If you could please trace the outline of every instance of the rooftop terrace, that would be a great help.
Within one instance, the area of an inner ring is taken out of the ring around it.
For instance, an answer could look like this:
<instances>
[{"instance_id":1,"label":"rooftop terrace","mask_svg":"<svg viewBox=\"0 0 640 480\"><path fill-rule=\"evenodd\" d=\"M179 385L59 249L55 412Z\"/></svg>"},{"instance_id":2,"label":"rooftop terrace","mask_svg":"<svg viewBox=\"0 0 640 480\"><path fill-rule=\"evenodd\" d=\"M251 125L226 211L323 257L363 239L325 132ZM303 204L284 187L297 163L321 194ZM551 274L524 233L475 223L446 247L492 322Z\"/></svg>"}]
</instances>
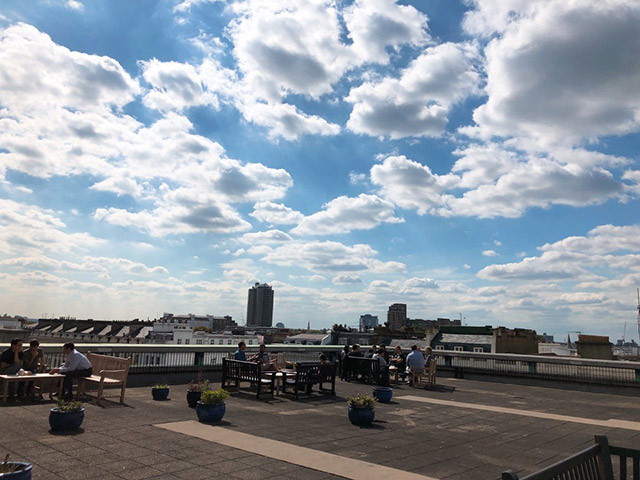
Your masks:
<instances>
[{"instance_id":1,"label":"rooftop terrace","mask_svg":"<svg viewBox=\"0 0 640 480\"><path fill-rule=\"evenodd\" d=\"M376 405L376 420L371 428L354 427L347 419L346 395L371 392L371 386L337 381L337 397L314 394L296 401L289 395L257 399L252 395L234 392L227 402L227 415L217 426L197 424L195 412L187 407L185 399L186 385L172 385L169 402L153 402L148 386L127 389L126 406L114 404L101 407L88 403L82 431L71 435L54 435L48 431L48 403L0 407L1 451L34 464L33 479L98 479L240 478L246 480L276 478L310 479L376 477L458 479L497 479L508 467L523 473L535 471L592 444L594 434L606 434L612 443L640 449L640 391L630 388L566 386L554 382L539 386L518 384L516 379L468 378L438 378L439 385L432 390L420 390L403 385L395 386L393 403Z\"/></svg>"}]
</instances>

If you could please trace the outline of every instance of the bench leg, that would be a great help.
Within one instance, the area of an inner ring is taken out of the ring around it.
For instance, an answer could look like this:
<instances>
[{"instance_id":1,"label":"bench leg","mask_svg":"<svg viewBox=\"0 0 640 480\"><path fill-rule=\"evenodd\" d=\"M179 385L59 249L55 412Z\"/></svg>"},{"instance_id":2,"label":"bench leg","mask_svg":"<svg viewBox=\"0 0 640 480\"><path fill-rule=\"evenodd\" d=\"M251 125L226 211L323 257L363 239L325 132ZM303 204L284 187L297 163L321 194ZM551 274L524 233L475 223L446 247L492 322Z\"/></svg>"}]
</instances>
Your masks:
<instances>
[{"instance_id":1,"label":"bench leg","mask_svg":"<svg viewBox=\"0 0 640 480\"><path fill-rule=\"evenodd\" d=\"M121 389L120 403L123 404L124 404L124 400L125 394L126 386L124 383Z\"/></svg>"},{"instance_id":2,"label":"bench leg","mask_svg":"<svg viewBox=\"0 0 640 480\"><path fill-rule=\"evenodd\" d=\"M103 390L104 386L102 380L99 385L97 396L96 400L98 405L102 405L101 404L103 397Z\"/></svg>"}]
</instances>

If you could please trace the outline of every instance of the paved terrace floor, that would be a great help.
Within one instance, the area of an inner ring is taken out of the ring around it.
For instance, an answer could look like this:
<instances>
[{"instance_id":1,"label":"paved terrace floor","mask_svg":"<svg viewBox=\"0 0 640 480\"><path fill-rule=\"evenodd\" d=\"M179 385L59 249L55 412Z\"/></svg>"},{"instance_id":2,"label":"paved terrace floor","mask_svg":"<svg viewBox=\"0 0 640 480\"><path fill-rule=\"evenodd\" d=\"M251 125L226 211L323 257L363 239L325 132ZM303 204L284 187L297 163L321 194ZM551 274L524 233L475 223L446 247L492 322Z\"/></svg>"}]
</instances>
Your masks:
<instances>
[{"instance_id":1,"label":"paved terrace floor","mask_svg":"<svg viewBox=\"0 0 640 480\"><path fill-rule=\"evenodd\" d=\"M376 405L376 420L371 428L352 427L347 418L346 396L358 393L370 393L371 387L363 384L337 382L337 397L314 395L297 401L291 396L269 396L257 401L252 394L233 393L227 402L227 414L217 427L204 427L209 439L199 438L195 412L187 407L185 397L186 385L172 386L170 401L156 402L151 399L150 388L127 389L127 406L110 405L105 408L87 403L83 431L72 435L54 435L48 431L48 403L0 407L0 454L10 453L12 458L33 462L33 479L170 479L240 478L245 480L277 478L310 480L342 477L328 474L325 469L303 467L310 450L322 460L322 452L395 469L394 480L402 480L404 471L431 478L452 480L497 479L503 470L512 468L522 474L537 470L592 444L594 434L606 434L613 444L640 448L640 391L621 389L590 391L467 379L439 378L439 385L432 391L400 386L394 387L394 402ZM262 439L284 442L281 449L290 453L288 461L255 454L255 446L267 446L271 443ZM167 430L176 425L188 434ZM336 465L329 455L325 464Z\"/></svg>"}]
</instances>

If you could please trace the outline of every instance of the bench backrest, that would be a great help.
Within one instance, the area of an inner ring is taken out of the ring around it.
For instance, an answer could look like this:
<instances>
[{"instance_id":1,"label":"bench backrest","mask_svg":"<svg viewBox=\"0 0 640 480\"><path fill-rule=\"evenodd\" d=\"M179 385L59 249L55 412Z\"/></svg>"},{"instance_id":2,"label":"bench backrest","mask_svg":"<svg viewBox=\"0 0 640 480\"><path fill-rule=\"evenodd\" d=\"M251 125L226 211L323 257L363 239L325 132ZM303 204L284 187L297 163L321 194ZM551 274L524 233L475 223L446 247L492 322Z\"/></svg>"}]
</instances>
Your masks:
<instances>
[{"instance_id":1,"label":"bench backrest","mask_svg":"<svg viewBox=\"0 0 640 480\"><path fill-rule=\"evenodd\" d=\"M86 355L92 367L93 374L99 375L101 370L125 370L125 380L129 370L131 362L131 358L124 358L106 355L96 354L91 352ZM122 375L118 375L118 379L122 377Z\"/></svg>"},{"instance_id":2,"label":"bench backrest","mask_svg":"<svg viewBox=\"0 0 640 480\"><path fill-rule=\"evenodd\" d=\"M613 480L614 478L610 451L607 438L603 436L595 436L596 444L582 451L563 460L522 478L521 480L562 480L566 479L579 480ZM520 478L512 471L507 471L502 473L502 480L517 480Z\"/></svg>"},{"instance_id":3,"label":"bench backrest","mask_svg":"<svg viewBox=\"0 0 640 480\"><path fill-rule=\"evenodd\" d=\"M381 377L380 370L380 363L378 359L367 358L363 357L346 356L344 359L344 370L343 374L346 380L352 380L359 376L364 376L378 383Z\"/></svg>"},{"instance_id":4,"label":"bench backrest","mask_svg":"<svg viewBox=\"0 0 640 480\"><path fill-rule=\"evenodd\" d=\"M336 363L327 363L323 364L319 363L296 363L296 383L301 384L332 383L335 379L336 371Z\"/></svg>"},{"instance_id":5,"label":"bench backrest","mask_svg":"<svg viewBox=\"0 0 640 480\"><path fill-rule=\"evenodd\" d=\"M260 382L262 366L259 362L252 362L235 360L223 358L223 378L245 381Z\"/></svg>"}]
</instances>

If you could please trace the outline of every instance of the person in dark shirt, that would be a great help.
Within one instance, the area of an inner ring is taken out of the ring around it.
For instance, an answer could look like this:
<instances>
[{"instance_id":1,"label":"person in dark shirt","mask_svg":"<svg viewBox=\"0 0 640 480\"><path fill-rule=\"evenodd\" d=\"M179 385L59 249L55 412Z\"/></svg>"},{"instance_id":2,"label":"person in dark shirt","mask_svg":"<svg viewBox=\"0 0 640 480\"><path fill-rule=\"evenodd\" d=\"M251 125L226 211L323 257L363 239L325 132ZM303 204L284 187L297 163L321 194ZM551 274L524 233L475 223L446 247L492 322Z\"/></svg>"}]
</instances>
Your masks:
<instances>
[{"instance_id":1,"label":"person in dark shirt","mask_svg":"<svg viewBox=\"0 0 640 480\"><path fill-rule=\"evenodd\" d=\"M248 361L258 362L262 363L264 365L269 365L270 363L270 359L268 353L266 352L266 348L265 344L260 344L259 348L259 352L251 357Z\"/></svg>"},{"instance_id":2,"label":"person in dark shirt","mask_svg":"<svg viewBox=\"0 0 640 480\"><path fill-rule=\"evenodd\" d=\"M240 361L246 361L246 355L244 350L246 349L246 345L244 341L242 341L238 343L238 348L234 354L234 359Z\"/></svg>"},{"instance_id":3,"label":"person in dark shirt","mask_svg":"<svg viewBox=\"0 0 640 480\"><path fill-rule=\"evenodd\" d=\"M23 343L21 339L16 338L11 341L10 348L2 352L0 356L0 374L15 375L21 369L23 360L22 343ZM18 382L18 398L23 396L25 387L24 382ZM12 381L9 385L8 394L8 400L12 400L14 393L14 384Z\"/></svg>"},{"instance_id":4,"label":"person in dark shirt","mask_svg":"<svg viewBox=\"0 0 640 480\"><path fill-rule=\"evenodd\" d=\"M357 357L362 357L364 356L361 350L361 349L360 345L356 344L354 344L352 348L352 351L347 355Z\"/></svg>"}]
</instances>

